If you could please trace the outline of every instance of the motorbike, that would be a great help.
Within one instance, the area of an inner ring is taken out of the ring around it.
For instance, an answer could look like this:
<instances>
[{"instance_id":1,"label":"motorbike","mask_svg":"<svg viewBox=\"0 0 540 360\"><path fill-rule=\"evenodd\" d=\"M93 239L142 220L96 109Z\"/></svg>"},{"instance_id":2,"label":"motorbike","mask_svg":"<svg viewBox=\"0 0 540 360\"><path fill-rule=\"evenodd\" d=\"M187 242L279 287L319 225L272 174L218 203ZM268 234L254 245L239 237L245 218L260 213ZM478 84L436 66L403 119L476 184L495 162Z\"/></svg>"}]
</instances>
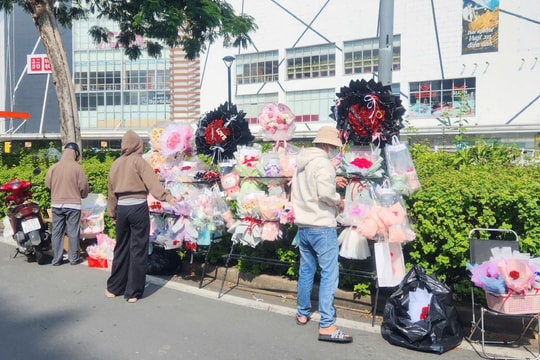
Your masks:
<instances>
[{"instance_id":1,"label":"motorbike","mask_svg":"<svg viewBox=\"0 0 540 360\"><path fill-rule=\"evenodd\" d=\"M15 255L22 254L26 256L28 262L32 262L36 261L39 265L44 265L46 261L44 252L50 249L51 243L51 234L43 220L40 207L38 203L32 200L32 193L31 188L36 185L28 181L15 178L0 186L0 192L6 194L4 201L7 210L7 214L13 233L12 237L17 244L17 251ZM33 174L40 174L37 169Z\"/></svg>"}]
</instances>

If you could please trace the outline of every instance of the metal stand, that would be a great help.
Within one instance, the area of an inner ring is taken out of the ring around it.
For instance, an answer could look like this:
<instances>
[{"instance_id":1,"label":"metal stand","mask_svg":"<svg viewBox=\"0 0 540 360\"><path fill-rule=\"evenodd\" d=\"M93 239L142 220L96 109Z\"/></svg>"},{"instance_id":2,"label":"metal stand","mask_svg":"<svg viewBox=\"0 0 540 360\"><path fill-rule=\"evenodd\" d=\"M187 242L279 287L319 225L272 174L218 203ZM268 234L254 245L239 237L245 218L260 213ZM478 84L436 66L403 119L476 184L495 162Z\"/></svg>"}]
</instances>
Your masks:
<instances>
[{"instance_id":1,"label":"metal stand","mask_svg":"<svg viewBox=\"0 0 540 360\"><path fill-rule=\"evenodd\" d=\"M533 360L540 359L540 339L536 339L538 348L536 353L534 352L526 346L520 343L528 329L533 329L533 325L540 325L540 314L522 315L515 315L505 314L485 308L484 306L480 306L480 318L476 322L473 314L472 328L469 335L466 339L474 349L474 344L480 344L481 352L477 351L480 356L486 359L499 360ZM493 317L515 318L520 318L527 321L526 325L522 329L521 333L516 337L512 339L490 339L486 337L485 318L486 313ZM519 348L525 349L531 356L523 357L505 356L491 355L486 352L486 346L490 345ZM481 336L480 340L472 339L478 330Z\"/></svg>"},{"instance_id":2,"label":"metal stand","mask_svg":"<svg viewBox=\"0 0 540 360\"><path fill-rule=\"evenodd\" d=\"M236 244L232 243L229 253L226 257L224 274L222 280L220 289L217 297L220 298L224 295L223 290L227 275L231 259L233 259L270 265L289 267L294 266L294 263L280 260L248 256L234 253L234 248ZM377 281L377 276L376 271L365 271L339 268L340 275L347 275L357 277L366 278L375 283L376 289L375 298L372 297L371 307L372 321L372 325L374 327L379 295L379 287ZM235 286L238 286L238 279Z\"/></svg>"}]
</instances>

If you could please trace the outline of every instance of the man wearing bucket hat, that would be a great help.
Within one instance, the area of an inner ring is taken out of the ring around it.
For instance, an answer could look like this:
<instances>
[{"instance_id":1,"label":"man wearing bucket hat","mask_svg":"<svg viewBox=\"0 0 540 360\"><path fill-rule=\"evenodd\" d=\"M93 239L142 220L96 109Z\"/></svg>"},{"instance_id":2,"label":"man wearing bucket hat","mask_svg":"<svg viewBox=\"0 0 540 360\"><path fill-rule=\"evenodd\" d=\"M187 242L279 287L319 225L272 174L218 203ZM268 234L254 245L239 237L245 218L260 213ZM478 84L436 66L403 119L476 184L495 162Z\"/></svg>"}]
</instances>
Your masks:
<instances>
[{"instance_id":1,"label":"man wearing bucket hat","mask_svg":"<svg viewBox=\"0 0 540 360\"><path fill-rule=\"evenodd\" d=\"M337 223L336 216L343 204L340 196L336 191L336 173L331 160L338 152L342 145L337 128L329 126L322 126L313 141L313 147L302 149L297 156L297 170L293 177L291 194L295 217L295 223L298 227L297 239L300 253L300 264L298 285L296 324L304 325L310 320L311 310L311 294L317 266L321 267L318 302L318 309L320 316L318 340L339 343L351 343L354 339L335 326L336 314L334 303L334 296L337 289L339 275L338 260L339 248L336 230Z\"/></svg>"}]
</instances>

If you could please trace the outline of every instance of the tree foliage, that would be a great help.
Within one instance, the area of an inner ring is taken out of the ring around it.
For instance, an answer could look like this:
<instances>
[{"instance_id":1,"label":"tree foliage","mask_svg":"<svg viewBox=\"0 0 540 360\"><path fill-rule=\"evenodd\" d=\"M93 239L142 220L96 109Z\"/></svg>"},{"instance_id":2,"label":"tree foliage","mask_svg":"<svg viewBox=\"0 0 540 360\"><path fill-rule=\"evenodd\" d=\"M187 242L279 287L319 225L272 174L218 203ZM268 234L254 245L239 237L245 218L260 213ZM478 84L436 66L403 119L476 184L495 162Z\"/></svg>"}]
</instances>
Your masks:
<instances>
[{"instance_id":1,"label":"tree foliage","mask_svg":"<svg viewBox=\"0 0 540 360\"><path fill-rule=\"evenodd\" d=\"M224 1L214 0L125 0L123 1L87 1L91 12L114 21L119 25L120 33L116 39L119 46L123 47L126 54L130 59L137 59L141 54L141 48L135 41L135 36L143 36L145 40L145 49L150 56L159 56L164 45L172 48L181 46L189 59L195 58L207 49L207 45L222 37L224 47L246 47L251 41L249 33L257 29L253 18L245 14L237 15L231 5ZM95 42L108 41L109 29L95 25L90 31Z\"/></svg>"},{"instance_id":2,"label":"tree foliage","mask_svg":"<svg viewBox=\"0 0 540 360\"><path fill-rule=\"evenodd\" d=\"M116 23L121 30L114 40L117 47L122 47L130 60L138 59L145 50L150 56L159 57L164 46L182 48L189 59L194 59L207 49L207 45L222 38L224 46L246 47L251 41L249 33L257 29L253 18L245 14L237 15L230 4L222 0L37 0L0 0L0 9L10 14L16 5L31 15L42 42L50 63L59 105L60 121L60 131L62 143L75 142L81 146L80 126L74 89L66 54L57 24L70 28L74 20L83 20L93 15L100 19L107 19ZM103 27L93 26L89 34L96 43L110 41L112 32ZM142 45L136 41L137 37L145 40Z\"/></svg>"}]
</instances>

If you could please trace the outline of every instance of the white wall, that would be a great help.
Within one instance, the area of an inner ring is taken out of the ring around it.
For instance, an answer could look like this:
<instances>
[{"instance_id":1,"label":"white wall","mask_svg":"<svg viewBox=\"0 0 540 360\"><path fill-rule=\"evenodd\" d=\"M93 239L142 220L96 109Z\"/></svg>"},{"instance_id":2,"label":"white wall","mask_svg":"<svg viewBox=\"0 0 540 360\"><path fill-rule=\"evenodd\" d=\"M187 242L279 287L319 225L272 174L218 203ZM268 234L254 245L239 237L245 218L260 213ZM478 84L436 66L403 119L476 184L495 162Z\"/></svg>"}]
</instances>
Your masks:
<instances>
[{"instance_id":1,"label":"white wall","mask_svg":"<svg viewBox=\"0 0 540 360\"><path fill-rule=\"evenodd\" d=\"M402 98L404 105L408 106L409 82L471 77L476 77L476 116L467 119L469 124L468 133L514 133L527 130L527 142L540 130L540 100L530 104L540 93L540 64L534 62L540 57L540 1L500 0L498 52L461 55L462 1L434 1L434 10L430 0L394 0L394 34L401 34L401 70L392 74L393 83L399 82L406 97ZM322 44L328 41L336 43L338 47L342 47L343 41L368 38L377 36L379 0L352 1L346 0L283 0L276 2L269 0L246 1L229 0L232 5L254 17L259 29L252 37L254 45L240 51L244 53L279 49L281 59L285 59L285 48ZM200 58L203 74L201 93L201 112L210 110L227 100L227 70L221 60L224 55L237 55L237 49L224 49L216 43ZM338 51L336 55L338 65L335 78L284 81L286 64L282 65L279 84L271 82L261 89L261 84L236 86L233 73L233 103L235 94L279 92L280 100L284 99L284 92L333 87L337 91L352 79L359 79L359 74L351 77L342 76L342 53ZM411 119L411 125L418 129L419 133L432 134L442 131L436 119ZM437 45L436 29L439 37L440 55ZM275 3L280 4L295 16L288 13ZM529 22L526 18L533 19L537 23ZM306 29L306 24L311 24L311 29Z\"/></svg>"}]
</instances>

